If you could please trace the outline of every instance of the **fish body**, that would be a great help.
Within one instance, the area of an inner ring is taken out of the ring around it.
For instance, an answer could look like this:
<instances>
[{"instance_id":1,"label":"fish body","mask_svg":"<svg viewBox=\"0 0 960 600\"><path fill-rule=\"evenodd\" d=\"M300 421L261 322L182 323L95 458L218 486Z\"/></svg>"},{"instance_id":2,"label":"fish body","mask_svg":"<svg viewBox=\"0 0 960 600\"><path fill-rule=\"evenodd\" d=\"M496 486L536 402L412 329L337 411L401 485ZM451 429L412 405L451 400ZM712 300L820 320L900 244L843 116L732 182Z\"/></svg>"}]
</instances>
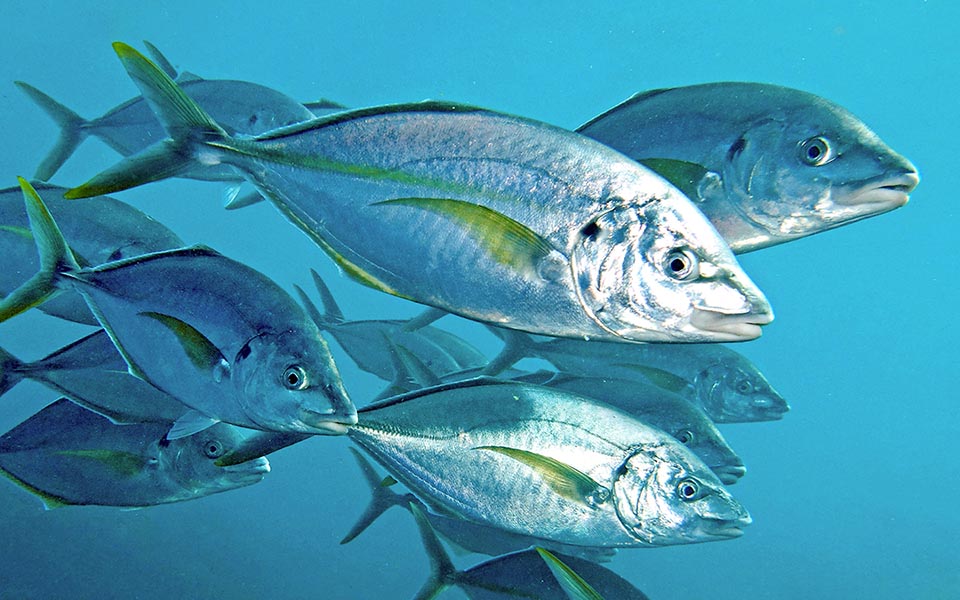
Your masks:
<instances>
[{"instance_id":1,"label":"fish body","mask_svg":"<svg viewBox=\"0 0 960 600\"><path fill-rule=\"evenodd\" d=\"M129 373L127 364L106 332L99 330L39 360L27 363L22 362L0 348L0 394L5 393L24 378L39 382L83 406L118 423L171 423L183 416L189 408L175 398Z\"/></svg>"},{"instance_id":2,"label":"fish body","mask_svg":"<svg viewBox=\"0 0 960 600\"><path fill-rule=\"evenodd\" d=\"M328 348L315 325L298 304L274 282L257 271L205 247L193 247L139 256L93 268L81 268L73 259L58 228L40 198L25 180L21 180L33 234L40 252L41 271L0 303L0 319L6 319L38 304L64 287L81 293L127 363L129 371L196 410L180 419L172 432L176 436L187 435L219 421L261 430L319 434L342 434L356 419L355 409L345 391Z\"/></svg>"},{"instance_id":3,"label":"fish body","mask_svg":"<svg viewBox=\"0 0 960 600\"><path fill-rule=\"evenodd\" d=\"M735 253L743 253L790 241L904 206L919 180L915 166L884 143L863 122L841 106L810 93L774 85L757 83L721 82L642 92L581 126L578 131L616 149L659 172L684 190L716 227Z\"/></svg>"},{"instance_id":4,"label":"fish body","mask_svg":"<svg viewBox=\"0 0 960 600\"><path fill-rule=\"evenodd\" d=\"M163 439L170 424L153 423L118 425L65 399L60 399L0 437L0 470L16 483L40 496L49 507L65 504L137 507L188 500L253 484L261 480L269 470L269 463L262 457L230 468L215 467L214 460L238 442L241 434L232 426L219 424L193 436L171 441Z\"/></svg>"},{"instance_id":5,"label":"fish body","mask_svg":"<svg viewBox=\"0 0 960 600\"><path fill-rule=\"evenodd\" d=\"M507 341L503 354L506 360L496 358L491 363L511 364L523 356L535 356L548 361L565 374L650 382L670 392L678 394L702 409L716 423L729 423L779 420L789 409L789 405L748 358L728 347L718 344L643 344L629 345L577 340L557 339L537 342L529 337L491 327L492 332Z\"/></svg>"},{"instance_id":6,"label":"fish body","mask_svg":"<svg viewBox=\"0 0 960 600\"><path fill-rule=\"evenodd\" d=\"M671 340L706 341L751 339L773 318L766 299L745 274L710 224L685 196L654 173L609 148L568 131L526 119L454 104L433 102L351 111L249 138L231 137L177 88L175 83L133 49L118 43L114 48L172 137L92 179L67 195L78 197L124 189L195 168L198 163L232 165L354 278L379 290L485 322L551 335L627 341Z\"/></svg>"},{"instance_id":7,"label":"fish body","mask_svg":"<svg viewBox=\"0 0 960 600\"><path fill-rule=\"evenodd\" d=\"M49 180L87 136L97 137L123 156L134 155L167 136L145 100L139 96L120 104L98 118L86 120L34 87L22 82L17 82L18 86L60 125L62 130L59 142L37 170L36 179ZM254 135L295 123L312 119L316 116L306 107L289 96L265 86L244 81L191 78L180 83L183 91L202 106L226 130L235 133ZM241 179L231 168L205 168L181 175L206 180L220 180L237 181Z\"/></svg>"},{"instance_id":8,"label":"fish body","mask_svg":"<svg viewBox=\"0 0 960 600\"><path fill-rule=\"evenodd\" d=\"M663 433L619 411L572 394L532 385L477 380L415 392L361 409L358 423L347 434L437 513L560 544L606 548L665 545L723 539L739 535L750 519L743 507L730 496L706 465L686 448Z\"/></svg>"},{"instance_id":9,"label":"fish body","mask_svg":"<svg viewBox=\"0 0 960 600\"><path fill-rule=\"evenodd\" d=\"M36 188L43 197L78 260L88 266L94 266L121 259L157 251L183 247L184 243L176 234L154 219L125 203L110 197L101 197L81 202L62 198L66 188L44 184L36 184ZM7 295L22 284L39 269L35 242L32 237L20 187L0 189L0 253L4 258L5 267L0 270L0 295ZM41 310L54 316L89 325L98 324L81 296L74 294L63 294L42 305Z\"/></svg>"},{"instance_id":10,"label":"fish body","mask_svg":"<svg viewBox=\"0 0 960 600\"><path fill-rule=\"evenodd\" d=\"M618 409L646 424L662 430L694 452L714 473L726 485L734 484L747 472L744 463L727 442L711 420L700 408L681 397L652 384L633 380L621 380L609 378L559 374L542 384L553 389L563 390L594 399Z\"/></svg>"},{"instance_id":11,"label":"fish body","mask_svg":"<svg viewBox=\"0 0 960 600\"><path fill-rule=\"evenodd\" d=\"M483 366L487 362L485 356L467 341L442 329L428 325L412 331L405 330L410 321L398 320L346 320L331 292L316 272L311 272L325 310L322 314L303 291L297 286L302 302L318 327L330 333L344 350L361 369L387 381L391 381L397 378L393 346L402 346L435 373L445 373Z\"/></svg>"}]
</instances>

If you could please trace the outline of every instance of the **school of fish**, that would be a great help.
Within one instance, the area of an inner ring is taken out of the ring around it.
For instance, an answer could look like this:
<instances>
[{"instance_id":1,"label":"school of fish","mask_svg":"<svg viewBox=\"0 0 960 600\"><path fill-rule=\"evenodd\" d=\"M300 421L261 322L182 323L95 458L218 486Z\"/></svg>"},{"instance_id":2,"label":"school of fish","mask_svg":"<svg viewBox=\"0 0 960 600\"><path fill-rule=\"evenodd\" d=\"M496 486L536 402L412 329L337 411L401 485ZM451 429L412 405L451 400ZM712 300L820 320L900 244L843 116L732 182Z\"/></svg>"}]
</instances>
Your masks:
<instances>
[{"instance_id":1,"label":"school of fish","mask_svg":"<svg viewBox=\"0 0 960 600\"><path fill-rule=\"evenodd\" d=\"M429 101L352 109L327 100L305 104L260 84L179 73L156 47L146 44L153 61L119 41L113 49L141 94L89 121L25 81L15 84L60 126L62 134L33 177L0 192L0 322L32 309L95 328L88 335L35 361L24 361L0 346L0 396L27 378L51 389L50 405L0 437L0 473L53 508L68 505L139 507L191 500L257 483L271 470L266 455L314 436L343 435L382 467L383 474L352 447L372 500L342 543L355 539L393 505L412 513L433 570L416 598L432 598L453 586L472 598L648 598L601 564L621 549L728 540L742 535L752 516L728 489L748 473L717 425L780 420L790 407L750 360L722 342L748 342L773 321L773 309L735 257L899 208L919 182L918 170L845 109L808 92L762 83L720 82L642 92L573 130L459 103ZM348 320L319 273L310 269L319 304L299 285L292 296L266 275L203 245L191 245L139 210L106 194L173 177L225 182L230 210L267 200L355 282L428 308L414 320ZM116 165L71 188L47 183L87 136L98 137L123 156ZM349 396L325 334L361 369L386 382L377 398ZM448 314L480 322L504 342L497 357L433 323ZM494 557L465 570L456 569L438 535L456 547ZM532 357L551 369L527 372L517 367Z\"/></svg>"}]
</instances>

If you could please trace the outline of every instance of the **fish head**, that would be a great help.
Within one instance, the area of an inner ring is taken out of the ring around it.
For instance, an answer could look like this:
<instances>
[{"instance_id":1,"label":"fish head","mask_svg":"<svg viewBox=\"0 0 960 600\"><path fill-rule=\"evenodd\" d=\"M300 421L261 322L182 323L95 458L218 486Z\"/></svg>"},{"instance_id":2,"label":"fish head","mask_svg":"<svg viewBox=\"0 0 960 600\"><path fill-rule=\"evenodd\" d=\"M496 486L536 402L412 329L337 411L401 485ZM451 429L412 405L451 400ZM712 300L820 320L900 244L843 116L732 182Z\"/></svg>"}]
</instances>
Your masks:
<instances>
[{"instance_id":1,"label":"fish head","mask_svg":"<svg viewBox=\"0 0 960 600\"><path fill-rule=\"evenodd\" d=\"M199 496L235 489L259 482L271 468L266 458L260 457L227 467L216 466L216 460L239 447L243 439L238 428L224 423L219 423L193 435L178 439L161 441L160 458L160 469L167 473L181 488Z\"/></svg>"},{"instance_id":2,"label":"fish head","mask_svg":"<svg viewBox=\"0 0 960 600\"><path fill-rule=\"evenodd\" d=\"M725 488L709 468L686 448L669 440L663 443L638 448L620 467L614 485L617 513L622 525L642 544L653 546L693 543L733 538L742 534L742 528L752 522L749 513Z\"/></svg>"},{"instance_id":3,"label":"fish head","mask_svg":"<svg viewBox=\"0 0 960 600\"><path fill-rule=\"evenodd\" d=\"M695 404L701 405L715 422L746 422L780 420L789 409L788 403L769 383L760 371L744 357L737 355L726 357L709 364L694 377Z\"/></svg>"},{"instance_id":4,"label":"fish head","mask_svg":"<svg viewBox=\"0 0 960 600\"><path fill-rule=\"evenodd\" d=\"M730 446L715 425L695 406L689 405L691 411L699 413L699 418L693 419L685 419L675 424L667 431L675 439L686 447L705 463L725 486L735 483L746 473L746 468L742 460Z\"/></svg>"},{"instance_id":5,"label":"fish head","mask_svg":"<svg viewBox=\"0 0 960 600\"><path fill-rule=\"evenodd\" d=\"M767 300L738 264L729 248L706 218L677 190L670 188L662 198L642 204L623 204L597 215L579 229L572 254L573 275L582 307L601 328L627 341L735 341L752 339L760 336L760 327L772 321L772 311Z\"/></svg>"},{"instance_id":6,"label":"fish head","mask_svg":"<svg viewBox=\"0 0 960 600\"><path fill-rule=\"evenodd\" d=\"M321 435L340 435L357 422L356 410L344 388L339 373L326 343L315 328L303 327L280 332L262 332L249 340L238 353L233 366L235 382L239 389L238 401L245 413L265 430L307 433Z\"/></svg>"},{"instance_id":7,"label":"fish head","mask_svg":"<svg viewBox=\"0 0 960 600\"><path fill-rule=\"evenodd\" d=\"M857 118L841 107L814 96L812 100L756 123L730 146L723 169L723 179L728 198L736 205L732 207L771 240L759 247L804 236L898 208L908 202L909 194L920 180L912 162L895 152Z\"/></svg>"}]
</instances>

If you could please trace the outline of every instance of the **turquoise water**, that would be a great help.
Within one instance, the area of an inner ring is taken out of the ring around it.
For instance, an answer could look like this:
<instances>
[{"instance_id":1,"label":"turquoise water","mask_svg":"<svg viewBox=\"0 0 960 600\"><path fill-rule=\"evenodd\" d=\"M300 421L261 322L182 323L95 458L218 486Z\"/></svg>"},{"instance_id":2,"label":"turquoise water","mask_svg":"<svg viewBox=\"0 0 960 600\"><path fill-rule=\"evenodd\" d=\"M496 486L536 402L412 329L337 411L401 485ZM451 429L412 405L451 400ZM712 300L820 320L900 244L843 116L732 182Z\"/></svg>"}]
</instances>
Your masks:
<instances>
[{"instance_id":1,"label":"turquoise water","mask_svg":"<svg viewBox=\"0 0 960 600\"><path fill-rule=\"evenodd\" d=\"M739 345L793 406L782 422L726 426L723 433L748 465L748 475L731 490L753 514L754 524L737 540L682 547L622 551L610 566L653 598L960 598L958 421L957 220L953 163L958 132L955 31L960 9L947 2L804 3L785 8L769 3L616 3L581 9L581 3L292 3L168 3L161 9L106 1L77 11L71 3L6 1L1 11L7 29L0 42L0 169L5 187L33 171L56 137L54 124L9 82L26 80L90 118L137 93L110 49L109 42L151 40L178 66L207 77L261 82L305 101L324 96L355 106L433 98L463 101L573 128L639 90L721 80L765 81L811 91L845 106L918 166L922 181L906 207L878 218L742 257L741 262L775 307L776 320L758 341ZM0 598L410 598L427 576L426 559L411 518L393 510L349 546L337 545L369 498L343 439L313 439L271 457L273 472L258 485L192 502L135 511L78 507L44 511L36 498L0 481ZM308 267L320 269L349 318L396 318L417 314L418 306L371 292L339 276L328 259L266 203L229 214L220 208L222 185L173 180L117 195L175 229L188 243L203 242L268 274L283 285L309 285ZM42 357L88 330L30 313L0 327L0 345L24 359ZM25 382L1 399L0 428L5 431L55 398L51 391ZM74 185L116 160L114 152L90 139L54 178L55 184ZM346 386L359 405L378 392L381 382L360 371L334 346ZM477 326L447 318L442 325L467 336L492 356L499 344ZM459 557L462 567L478 557Z\"/></svg>"}]
</instances>

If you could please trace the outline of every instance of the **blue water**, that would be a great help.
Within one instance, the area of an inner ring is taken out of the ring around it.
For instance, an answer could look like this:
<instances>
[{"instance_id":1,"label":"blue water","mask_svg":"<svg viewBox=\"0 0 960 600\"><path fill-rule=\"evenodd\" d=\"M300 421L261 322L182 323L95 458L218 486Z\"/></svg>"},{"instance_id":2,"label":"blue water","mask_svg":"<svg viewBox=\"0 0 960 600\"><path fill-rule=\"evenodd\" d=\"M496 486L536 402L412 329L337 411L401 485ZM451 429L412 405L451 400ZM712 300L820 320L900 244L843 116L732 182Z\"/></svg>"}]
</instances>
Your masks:
<instances>
[{"instance_id":1,"label":"blue water","mask_svg":"<svg viewBox=\"0 0 960 600\"><path fill-rule=\"evenodd\" d=\"M960 599L960 470L956 441L960 421L957 245L956 152L960 7L948 2L804 2L785 6L766 2L612 3L584 9L579 2L476 3L233 2L97 3L77 10L72 3L5 0L0 49L0 186L31 174L56 137L54 124L9 82L24 79L92 118L136 93L109 47L110 41L155 42L176 65L207 77L243 79L269 85L305 101L325 96L352 106L436 98L468 102L573 128L639 90L721 80L765 81L812 91L847 107L918 167L923 179L907 206L888 215L742 257L741 262L772 302L777 318L760 340L736 347L755 361L793 407L782 422L726 426L723 433L748 465L748 475L731 490L750 509L755 522L736 540L682 547L622 551L611 566L654 599L829 598ZM44 511L36 498L0 480L0 598L411 598L427 575L427 562L410 516L391 511L351 545L337 545L369 498L343 439L314 439L271 457L273 472L258 485L192 502L135 511L81 507ZM397 318L417 314L419 307L362 288L340 276L325 256L266 203L229 214L220 208L222 185L172 180L117 195L175 229L186 241L205 243L285 284L309 285L308 266L321 270L350 318ZM39 358L87 331L39 314L28 314L0 327L0 344L22 358ZM7 430L56 397L37 384L23 383L1 400L0 430ZM77 184L117 159L113 151L90 139L55 177L54 183ZM381 387L334 346L347 388L360 405ZM498 343L475 325L447 318L442 325L467 336L492 355ZM459 557L462 567L478 557Z\"/></svg>"}]
</instances>

